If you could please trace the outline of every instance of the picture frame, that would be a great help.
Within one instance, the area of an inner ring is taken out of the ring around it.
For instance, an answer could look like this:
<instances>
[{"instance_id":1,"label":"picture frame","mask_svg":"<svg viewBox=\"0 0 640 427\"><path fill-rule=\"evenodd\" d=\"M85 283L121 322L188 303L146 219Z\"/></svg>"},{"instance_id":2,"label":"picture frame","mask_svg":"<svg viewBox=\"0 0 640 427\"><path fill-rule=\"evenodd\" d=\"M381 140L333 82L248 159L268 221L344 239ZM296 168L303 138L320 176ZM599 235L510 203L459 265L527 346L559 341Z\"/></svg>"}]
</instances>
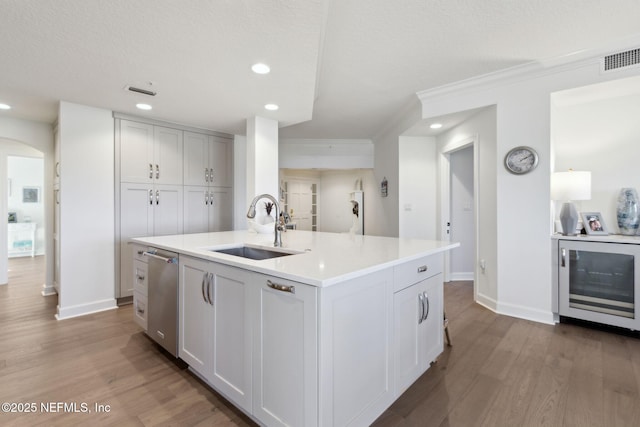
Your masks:
<instances>
[{"instance_id":1,"label":"picture frame","mask_svg":"<svg viewBox=\"0 0 640 427\"><path fill-rule=\"evenodd\" d=\"M23 203L40 203L40 188L38 187L23 187L23 195L22 199Z\"/></svg>"},{"instance_id":2,"label":"picture frame","mask_svg":"<svg viewBox=\"0 0 640 427\"><path fill-rule=\"evenodd\" d=\"M581 215L586 233L589 235L609 235L607 228L600 212L582 212Z\"/></svg>"}]
</instances>

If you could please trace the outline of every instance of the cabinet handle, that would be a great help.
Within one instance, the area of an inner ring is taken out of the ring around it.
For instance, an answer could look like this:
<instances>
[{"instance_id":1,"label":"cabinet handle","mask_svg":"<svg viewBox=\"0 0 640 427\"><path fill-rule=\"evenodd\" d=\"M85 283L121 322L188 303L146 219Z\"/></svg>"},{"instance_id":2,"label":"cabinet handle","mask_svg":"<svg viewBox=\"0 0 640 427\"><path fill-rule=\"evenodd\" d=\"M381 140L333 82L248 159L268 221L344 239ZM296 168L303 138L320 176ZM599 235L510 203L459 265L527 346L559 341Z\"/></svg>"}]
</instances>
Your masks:
<instances>
[{"instance_id":1,"label":"cabinet handle","mask_svg":"<svg viewBox=\"0 0 640 427\"><path fill-rule=\"evenodd\" d=\"M208 191L205 191L205 205L208 205L209 203L209 195Z\"/></svg>"},{"instance_id":2,"label":"cabinet handle","mask_svg":"<svg viewBox=\"0 0 640 427\"><path fill-rule=\"evenodd\" d=\"M207 296L209 303L209 304L213 306L213 301L211 297L211 288L213 284L214 276L213 278L213 273L208 273L208 279L207 292Z\"/></svg>"},{"instance_id":3,"label":"cabinet handle","mask_svg":"<svg viewBox=\"0 0 640 427\"><path fill-rule=\"evenodd\" d=\"M566 265L566 250L567 249L563 248L561 250L561 267L565 267Z\"/></svg>"},{"instance_id":4,"label":"cabinet handle","mask_svg":"<svg viewBox=\"0 0 640 427\"><path fill-rule=\"evenodd\" d=\"M203 275L201 287L201 291L203 299L203 301L208 302L205 295L205 282L209 274L205 273Z\"/></svg>"},{"instance_id":5,"label":"cabinet handle","mask_svg":"<svg viewBox=\"0 0 640 427\"><path fill-rule=\"evenodd\" d=\"M205 182L209 182L209 169L207 168L205 168Z\"/></svg>"},{"instance_id":6,"label":"cabinet handle","mask_svg":"<svg viewBox=\"0 0 640 427\"><path fill-rule=\"evenodd\" d=\"M149 192L149 201L150 205L153 205L153 190L150 189Z\"/></svg>"},{"instance_id":7,"label":"cabinet handle","mask_svg":"<svg viewBox=\"0 0 640 427\"><path fill-rule=\"evenodd\" d=\"M430 304L428 295L426 291L424 292L423 293L424 297L423 301L426 307L425 310L425 312L423 320L426 321L428 318L430 310Z\"/></svg>"},{"instance_id":8,"label":"cabinet handle","mask_svg":"<svg viewBox=\"0 0 640 427\"><path fill-rule=\"evenodd\" d=\"M267 286L271 288L279 291L288 292L294 294L295 294L295 288L294 286L286 285L275 283L269 280L267 280Z\"/></svg>"},{"instance_id":9,"label":"cabinet handle","mask_svg":"<svg viewBox=\"0 0 640 427\"><path fill-rule=\"evenodd\" d=\"M152 179L153 177L153 166L150 162L149 164L149 179Z\"/></svg>"},{"instance_id":10,"label":"cabinet handle","mask_svg":"<svg viewBox=\"0 0 640 427\"><path fill-rule=\"evenodd\" d=\"M422 323L424 319L424 313L425 309L424 302L424 295L421 293L418 294L419 309L419 313L418 324Z\"/></svg>"},{"instance_id":11,"label":"cabinet handle","mask_svg":"<svg viewBox=\"0 0 640 427\"><path fill-rule=\"evenodd\" d=\"M56 162L55 169L55 175L56 177L60 177L60 162Z\"/></svg>"},{"instance_id":12,"label":"cabinet handle","mask_svg":"<svg viewBox=\"0 0 640 427\"><path fill-rule=\"evenodd\" d=\"M59 190L55 190L55 200L56 204L60 204L60 190L58 189Z\"/></svg>"},{"instance_id":13,"label":"cabinet handle","mask_svg":"<svg viewBox=\"0 0 640 427\"><path fill-rule=\"evenodd\" d=\"M145 276L136 275L137 279L141 281L143 281L145 278Z\"/></svg>"},{"instance_id":14,"label":"cabinet handle","mask_svg":"<svg viewBox=\"0 0 640 427\"><path fill-rule=\"evenodd\" d=\"M137 304L136 309L136 310L138 313L143 315L145 311L145 309L143 308L141 309Z\"/></svg>"},{"instance_id":15,"label":"cabinet handle","mask_svg":"<svg viewBox=\"0 0 640 427\"><path fill-rule=\"evenodd\" d=\"M213 183L214 181L214 172L213 168L210 168L209 176L210 178L210 182Z\"/></svg>"},{"instance_id":16,"label":"cabinet handle","mask_svg":"<svg viewBox=\"0 0 640 427\"><path fill-rule=\"evenodd\" d=\"M156 205L160 204L159 203L159 190L156 190Z\"/></svg>"},{"instance_id":17,"label":"cabinet handle","mask_svg":"<svg viewBox=\"0 0 640 427\"><path fill-rule=\"evenodd\" d=\"M427 265L423 265L419 267L418 266L417 272L418 270L418 273L426 272L428 269Z\"/></svg>"},{"instance_id":18,"label":"cabinet handle","mask_svg":"<svg viewBox=\"0 0 640 427\"><path fill-rule=\"evenodd\" d=\"M144 253L144 251L142 250L138 250L137 252L138 256L142 256Z\"/></svg>"},{"instance_id":19,"label":"cabinet handle","mask_svg":"<svg viewBox=\"0 0 640 427\"><path fill-rule=\"evenodd\" d=\"M160 165L156 164L156 179L159 179L160 174L159 170L159 166Z\"/></svg>"}]
</instances>

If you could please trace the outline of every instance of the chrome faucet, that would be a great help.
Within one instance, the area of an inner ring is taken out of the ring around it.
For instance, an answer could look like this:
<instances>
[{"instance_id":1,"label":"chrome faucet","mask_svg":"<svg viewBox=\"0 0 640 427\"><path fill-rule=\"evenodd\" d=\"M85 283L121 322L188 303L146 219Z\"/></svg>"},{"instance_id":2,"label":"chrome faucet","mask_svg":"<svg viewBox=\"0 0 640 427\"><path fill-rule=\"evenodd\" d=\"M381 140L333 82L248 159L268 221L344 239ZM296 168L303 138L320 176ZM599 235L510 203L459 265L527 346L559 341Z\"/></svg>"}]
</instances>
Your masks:
<instances>
[{"instance_id":1,"label":"chrome faucet","mask_svg":"<svg viewBox=\"0 0 640 427\"><path fill-rule=\"evenodd\" d=\"M280 211L278 201L272 196L268 194L262 194L255 197L251 203L247 213L247 218L253 219L256 215L256 204L260 199L265 198L271 200L274 204L276 210L275 213L276 218L274 222L274 230L275 234L274 245L276 247L282 247L281 231L285 228L280 224L279 213Z\"/></svg>"}]
</instances>

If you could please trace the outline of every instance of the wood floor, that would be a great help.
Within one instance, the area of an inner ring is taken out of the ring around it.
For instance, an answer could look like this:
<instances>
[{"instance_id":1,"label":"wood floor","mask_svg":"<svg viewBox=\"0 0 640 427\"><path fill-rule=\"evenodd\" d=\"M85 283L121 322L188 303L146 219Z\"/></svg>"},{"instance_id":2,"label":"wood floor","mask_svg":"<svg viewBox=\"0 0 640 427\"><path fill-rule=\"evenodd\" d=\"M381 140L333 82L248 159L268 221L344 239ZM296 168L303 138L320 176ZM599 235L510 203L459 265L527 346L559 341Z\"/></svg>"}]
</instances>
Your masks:
<instances>
[{"instance_id":1,"label":"wood floor","mask_svg":"<svg viewBox=\"0 0 640 427\"><path fill-rule=\"evenodd\" d=\"M549 326L498 315L473 303L471 282L454 282L445 285L445 303L453 347L447 347L437 362L374 423L374 427L401 426L640 426L640 340L569 324ZM255 424L187 371L163 355L132 321L131 306L60 322L54 319L58 297L41 297L40 292L43 281L43 257L10 259L9 285L0 286L0 401L22 405L36 403L36 413L0 413L0 426L65 426L82 425L105 426L251 426ZM70 404L76 404L78 412L69 412ZM96 411L96 404L103 405L103 412ZM43 412L41 405L49 407L51 412ZM58 402L68 406L58 408Z\"/></svg>"}]
</instances>

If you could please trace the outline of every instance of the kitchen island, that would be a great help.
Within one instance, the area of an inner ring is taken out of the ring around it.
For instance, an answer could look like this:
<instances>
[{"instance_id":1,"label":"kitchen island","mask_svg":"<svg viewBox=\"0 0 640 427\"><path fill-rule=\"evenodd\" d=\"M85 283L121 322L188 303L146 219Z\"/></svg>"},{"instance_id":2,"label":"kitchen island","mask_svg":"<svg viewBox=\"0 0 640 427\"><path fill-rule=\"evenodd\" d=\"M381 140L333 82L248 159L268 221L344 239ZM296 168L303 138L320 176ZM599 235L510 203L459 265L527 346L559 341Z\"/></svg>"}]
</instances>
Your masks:
<instances>
[{"instance_id":1,"label":"kitchen island","mask_svg":"<svg viewBox=\"0 0 640 427\"><path fill-rule=\"evenodd\" d=\"M312 232L294 230L282 234L282 248L273 248L273 235L240 231L140 238L133 240L135 261L143 268L143 252L153 247L179 253L178 320L178 354L195 373L259 423L270 426L368 426L409 386L424 372L443 350L443 290L442 275L443 253L459 245L449 242ZM268 259L257 260L216 251L240 246L288 253ZM136 318L144 328L144 317L136 308ZM146 303L142 290L133 295ZM137 279L146 277L137 270Z\"/></svg>"}]
</instances>

